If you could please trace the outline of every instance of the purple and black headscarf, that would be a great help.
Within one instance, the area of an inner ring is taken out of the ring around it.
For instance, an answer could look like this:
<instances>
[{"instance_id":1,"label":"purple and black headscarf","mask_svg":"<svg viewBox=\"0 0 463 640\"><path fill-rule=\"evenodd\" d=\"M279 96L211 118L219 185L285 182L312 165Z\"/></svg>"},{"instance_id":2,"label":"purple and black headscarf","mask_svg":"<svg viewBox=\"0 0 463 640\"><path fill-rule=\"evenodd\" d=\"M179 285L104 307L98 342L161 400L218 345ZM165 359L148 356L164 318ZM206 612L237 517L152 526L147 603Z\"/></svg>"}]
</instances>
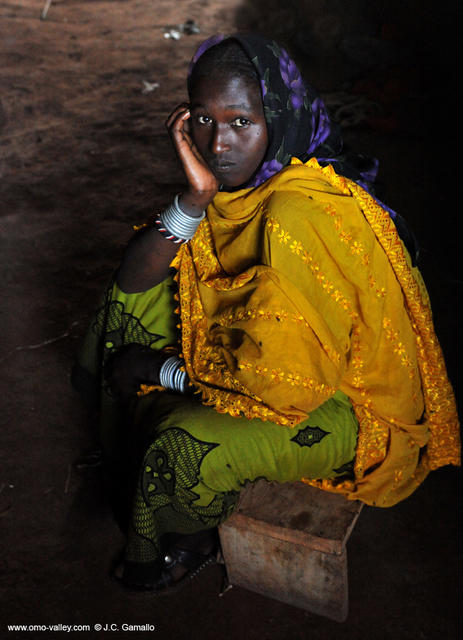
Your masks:
<instances>
[{"instance_id":1,"label":"purple and black headscarf","mask_svg":"<svg viewBox=\"0 0 463 640\"><path fill-rule=\"evenodd\" d=\"M241 187L252 187L260 185L287 165L293 156L304 162L314 156L321 165L331 164L336 172L355 181L371 193L378 169L378 160L359 154L344 154L339 127L330 120L324 103L312 88L305 82L297 66L285 50L277 42L257 34L236 34L229 36L218 34L204 41L198 48L190 64L189 75L203 53L226 38L231 37L239 43L253 64L259 77L267 127L269 144L263 162L247 184ZM404 219L383 204L379 203L389 212L397 227L399 233L413 256L416 252L415 240Z\"/></svg>"},{"instance_id":2,"label":"purple and black headscarf","mask_svg":"<svg viewBox=\"0 0 463 640\"><path fill-rule=\"evenodd\" d=\"M231 36L215 35L203 42L197 50L190 64L190 72L203 53L226 38L231 37L239 43L256 69L260 82L265 116L267 124L269 144L266 155L260 168L246 186L257 186L279 171L290 162L292 155L304 161L314 156L322 163L337 163L342 150L342 142L338 128L331 122L323 102L315 92L304 80L298 68L286 51L275 41L256 34L236 34ZM356 172L356 177L361 178L368 182L374 180L378 164L374 161L369 173Z\"/></svg>"}]
</instances>

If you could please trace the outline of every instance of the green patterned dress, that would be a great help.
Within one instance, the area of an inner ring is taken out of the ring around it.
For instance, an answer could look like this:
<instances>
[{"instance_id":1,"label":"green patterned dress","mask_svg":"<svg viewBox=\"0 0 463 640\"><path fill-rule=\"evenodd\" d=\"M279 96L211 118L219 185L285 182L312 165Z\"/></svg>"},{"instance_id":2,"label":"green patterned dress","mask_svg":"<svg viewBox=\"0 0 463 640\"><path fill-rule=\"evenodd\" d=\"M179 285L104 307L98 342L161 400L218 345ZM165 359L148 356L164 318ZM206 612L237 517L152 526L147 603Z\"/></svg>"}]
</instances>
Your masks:
<instances>
[{"instance_id":1,"label":"green patterned dress","mask_svg":"<svg viewBox=\"0 0 463 640\"><path fill-rule=\"evenodd\" d=\"M126 565L148 573L158 563L162 549L162 536L169 533L191 533L215 527L232 513L243 485L261 478L279 482L292 482L304 477L320 479L351 476L355 453L358 425L348 398L339 391L294 429L255 419L236 418L216 412L214 408L202 405L198 396L156 391L123 406L111 392L106 373L108 359L120 346L135 343L157 350L178 344L179 333L174 296L176 286L171 276L148 291L132 294L123 293L113 279L90 324L73 376L75 386L100 413L100 441L117 511L128 514L126 524L127 538Z\"/></svg>"}]
</instances>

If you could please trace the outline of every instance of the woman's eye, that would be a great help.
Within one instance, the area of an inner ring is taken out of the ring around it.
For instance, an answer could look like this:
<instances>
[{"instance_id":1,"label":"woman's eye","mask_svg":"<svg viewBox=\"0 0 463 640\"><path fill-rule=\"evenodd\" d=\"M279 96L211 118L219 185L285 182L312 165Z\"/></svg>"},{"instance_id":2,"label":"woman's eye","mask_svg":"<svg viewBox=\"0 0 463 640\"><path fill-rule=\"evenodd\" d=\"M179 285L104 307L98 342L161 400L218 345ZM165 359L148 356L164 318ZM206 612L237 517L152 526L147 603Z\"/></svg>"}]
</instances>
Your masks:
<instances>
[{"instance_id":1,"label":"woman's eye","mask_svg":"<svg viewBox=\"0 0 463 640\"><path fill-rule=\"evenodd\" d=\"M232 124L237 127L245 127L251 124L249 120L245 118L239 117L235 119Z\"/></svg>"},{"instance_id":2,"label":"woman's eye","mask_svg":"<svg viewBox=\"0 0 463 640\"><path fill-rule=\"evenodd\" d=\"M208 124L212 121L211 120L208 116L203 116L201 115L197 117L198 122L201 124Z\"/></svg>"}]
</instances>

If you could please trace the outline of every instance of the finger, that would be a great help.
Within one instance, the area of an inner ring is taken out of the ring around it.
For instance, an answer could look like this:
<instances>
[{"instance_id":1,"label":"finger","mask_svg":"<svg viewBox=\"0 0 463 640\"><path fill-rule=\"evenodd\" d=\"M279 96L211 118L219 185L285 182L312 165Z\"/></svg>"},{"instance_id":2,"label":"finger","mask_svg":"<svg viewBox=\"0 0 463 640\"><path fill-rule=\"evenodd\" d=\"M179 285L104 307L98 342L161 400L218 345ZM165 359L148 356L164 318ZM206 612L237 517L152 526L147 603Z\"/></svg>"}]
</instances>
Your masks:
<instances>
[{"instance_id":1,"label":"finger","mask_svg":"<svg viewBox=\"0 0 463 640\"><path fill-rule=\"evenodd\" d=\"M170 128L175 121L178 117L180 115L186 111L189 110L189 104L187 103L181 103L183 104L177 106L167 119L165 124L167 128Z\"/></svg>"},{"instance_id":2,"label":"finger","mask_svg":"<svg viewBox=\"0 0 463 640\"><path fill-rule=\"evenodd\" d=\"M189 136L191 136L191 111L188 111L188 117L187 117L183 120L184 124L183 129L185 133Z\"/></svg>"},{"instance_id":3,"label":"finger","mask_svg":"<svg viewBox=\"0 0 463 640\"><path fill-rule=\"evenodd\" d=\"M170 127L170 134L174 134L178 132L183 133L188 131L188 127L186 128L185 126L189 119L190 119L191 115L189 108L188 108L183 111L179 112L177 116L173 121Z\"/></svg>"},{"instance_id":4,"label":"finger","mask_svg":"<svg viewBox=\"0 0 463 640\"><path fill-rule=\"evenodd\" d=\"M182 147L186 144L191 150L194 145L193 140L188 130L183 127L176 129L172 129L171 133L171 137L176 147Z\"/></svg>"},{"instance_id":5,"label":"finger","mask_svg":"<svg viewBox=\"0 0 463 640\"><path fill-rule=\"evenodd\" d=\"M176 106L170 114L167 119L166 122L175 118L178 113L183 110L187 108L189 108L189 104L185 102Z\"/></svg>"},{"instance_id":6,"label":"finger","mask_svg":"<svg viewBox=\"0 0 463 640\"><path fill-rule=\"evenodd\" d=\"M182 150L186 144L189 149L193 149L194 145L193 140L190 134L189 120L191 116L189 109L183 113L179 114L174 122L171 126L169 133L178 152Z\"/></svg>"}]
</instances>

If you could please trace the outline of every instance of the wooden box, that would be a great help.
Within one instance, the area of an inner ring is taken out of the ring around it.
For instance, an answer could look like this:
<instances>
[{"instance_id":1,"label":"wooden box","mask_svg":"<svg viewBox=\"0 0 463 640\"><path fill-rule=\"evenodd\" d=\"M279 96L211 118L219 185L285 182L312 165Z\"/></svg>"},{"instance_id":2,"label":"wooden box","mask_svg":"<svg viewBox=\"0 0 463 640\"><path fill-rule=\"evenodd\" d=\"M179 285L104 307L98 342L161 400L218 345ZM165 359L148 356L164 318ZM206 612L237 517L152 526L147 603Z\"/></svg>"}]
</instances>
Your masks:
<instances>
[{"instance_id":1,"label":"wooden box","mask_svg":"<svg viewBox=\"0 0 463 640\"><path fill-rule=\"evenodd\" d=\"M341 622L346 619L348 611L348 587L346 543L360 513L361 503L347 500L342 496L322 491L299 482L283 484L271 483L261 480L247 486L242 492L239 504L233 515L219 527L220 540L229 583Z\"/></svg>"}]
</instances>

